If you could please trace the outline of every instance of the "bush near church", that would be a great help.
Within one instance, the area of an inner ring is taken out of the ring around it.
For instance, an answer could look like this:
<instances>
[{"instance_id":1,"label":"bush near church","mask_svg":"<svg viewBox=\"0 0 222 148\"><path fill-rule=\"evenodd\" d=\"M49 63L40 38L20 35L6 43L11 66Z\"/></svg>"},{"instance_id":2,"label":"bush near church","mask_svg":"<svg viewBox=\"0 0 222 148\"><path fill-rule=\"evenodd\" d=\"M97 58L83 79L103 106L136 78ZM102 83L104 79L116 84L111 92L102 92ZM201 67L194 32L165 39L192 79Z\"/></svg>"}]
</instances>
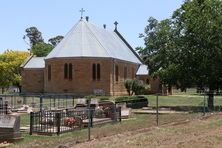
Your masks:
<instances>
[{"instance_id":1,"label":"bush near church","mask_svg":"<svg viewBox=\"0 0 222 148\"><path fill-rule=\"evenodd\" d=\"M126 103L126 107L136 109L144 107L147 107L149 103L148 99L146 97L142 96L123 96L121 97L117 97L115 100L115 102L116 104L121 103Z\"/></svg>"},{"instance_id":2,"label":"bush near church","mask_svg":"<svg viewBox=\"0 0 222 148\"><path fill-rule=\"evenodd\" d=\"M132 94L139 95L140 95L144 93L147 88L148 90L149 86L150 85L143 84L145 83L141 80L135 79L128 79L124 81L124 85L127 91L129 96L134 95Z\"/></svg>"}]
</instances>

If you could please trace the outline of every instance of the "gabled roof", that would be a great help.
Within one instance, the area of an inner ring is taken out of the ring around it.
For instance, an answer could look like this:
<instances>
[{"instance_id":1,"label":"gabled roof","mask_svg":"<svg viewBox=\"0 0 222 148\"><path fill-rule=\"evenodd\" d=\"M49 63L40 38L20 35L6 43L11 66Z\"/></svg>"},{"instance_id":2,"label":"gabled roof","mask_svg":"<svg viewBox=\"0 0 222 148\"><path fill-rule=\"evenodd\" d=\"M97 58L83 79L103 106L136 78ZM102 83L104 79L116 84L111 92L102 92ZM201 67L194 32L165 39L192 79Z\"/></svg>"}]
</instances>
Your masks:
<instances>
[{"instance_id":1,"label":"gabled roof","mask_svg":"<svg viewBox=\"0 0 222 148\"><path fill-rule=\"evenodd\" d=\"M29 58L25 63L21 65L22 68L27 69L31 68L36 69L41 69L45 67L45 63L44 58L46 57L32 57L34 56L30 57Z\"/></svg>"},{"instance_id":2,"label":"gabled roof","mask_svg":"<svg viewBox=\"0 0 222 148\"><path fill-rule=\"evenodd\" d=\"M148 66L146 65L140 65L140 67L139 67L137 72L136 75L148 75L149 73Z\"/></svg>"},{"instance_id":3,"label":"gabled roof","mask_svg":"<svg viewBox=\"0 0 222 148\"><path fill-rule=\"evenodd\" d=\"M66 57L106 57L118 59L127 61L135 63L141 64L140 60L137 56L126 44L119 36L118 34L113 31L109 31L106 29L101 28L96 26L91 23L81 19L68 33L64 38L49 54L45 59L55 58Z\"/></svg>"}]
</instances>

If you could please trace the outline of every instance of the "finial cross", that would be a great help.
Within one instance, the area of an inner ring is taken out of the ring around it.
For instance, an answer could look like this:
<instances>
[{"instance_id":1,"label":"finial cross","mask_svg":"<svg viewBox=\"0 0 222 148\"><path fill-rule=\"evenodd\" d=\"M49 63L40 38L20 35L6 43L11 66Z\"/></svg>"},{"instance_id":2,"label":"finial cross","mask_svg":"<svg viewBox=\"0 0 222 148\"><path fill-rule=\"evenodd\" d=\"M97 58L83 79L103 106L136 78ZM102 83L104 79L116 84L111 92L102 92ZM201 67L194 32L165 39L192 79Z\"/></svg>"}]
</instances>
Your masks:
<instances>
[{"instance_id":1,"label":"finial cross","mask_svg":"<svg viewBox=\"0 0 222 148\"><path fill-rule=\"evenodd\" d=\"M83 14L85 11L83 8L80 10L81 14L81 20L83 18Z\"/></svg>"}]
</instances>

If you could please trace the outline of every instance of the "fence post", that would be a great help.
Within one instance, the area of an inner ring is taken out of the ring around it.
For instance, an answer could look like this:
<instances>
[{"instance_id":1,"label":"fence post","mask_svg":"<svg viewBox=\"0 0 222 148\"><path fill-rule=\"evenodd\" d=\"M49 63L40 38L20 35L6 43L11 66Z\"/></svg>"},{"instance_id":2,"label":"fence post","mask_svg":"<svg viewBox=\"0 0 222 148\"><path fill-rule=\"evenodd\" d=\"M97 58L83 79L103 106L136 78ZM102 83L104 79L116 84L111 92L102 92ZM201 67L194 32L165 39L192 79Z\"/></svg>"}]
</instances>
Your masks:
<instances>
[{"instance_id":1,"label":"fence post","mask_svg":"<svg viewBox=\"0 0 222 148\"><path fill-rule=\"evenodd\" d=\"M34 120L34 113L32 111L30 114L30 133L28 134L32 135L33 131L33 126L34 122L33 118Z\"/></svg>"},{"instance_id":2,"label":"fence post","mask_svg":"<svg viewBox=\"0 0 222 148\"><path fill-rule=\"evenodd\" d=\"M158 95L157 93L156 100L156 122L158 127L159 125L159 105L158 102L159 104L158 99Z\"/></svg>"},{"instance_id":3,"label":"fence post","mask_svg":"<svg viewBox=\"0 0 222 148\"><path fill-rule=\"evenodd\" d=\"M73 96L72 103L73 108L75 104L74 98Z\"/></svg>"},{"instance_id":4,"label":"fence post","mask_svg":"<svg viewBox=\"0 0 222 148\"><path fill-rule=\"evenodd\" d=\"M206 98L204 93L204 108L203 112L204 110L203 116L205 116L205 115L206 109L205 111L206 103Z\"/></svg>"},{"instance_id":5,"label":"fence post","mask_svg":"<svg viewBox=\"0 0 222 148\"><path fill-rule=\"evenodd\" d=\"M26 96L23 96L23 104L26 104L27 103L26 98Z\"/></svg>"},{"instance_id":6,"label":"fence post","mask_svg":"<svg viewBox=\"0 0 222 148\"><path fill-rule=\"evenodd\" d=\"M61 113L59 112L57 113L56 114L56 121L57 131L57 135L61 134L60 133L60 129L61 121Z\"/></svg>"},{"instance_id":7,"label":"fence post","mask_svg":"<svg viewBox=\"0 0 222 148\"><path fill-rule=\"evenodd\" d=\"M42 111L43 105L43 98L44 97L40 96L40 111Z\"/></svg>"},{"instance_id":8,"label":"fence post","mask_svg":"<svg viewBox=\"0 0 222 148\"><path fill-rule=\"evenodd\" d=\"M120 106L118 107L119 113L119 122L121 122L121 107Z\"/></svg>"},{"instance_id":9,"label":"fence post","mask_svg":"<svg viewBox=\"0 0 222 148\"><path fill-rule=\"evenodd\" d=\"M8 114L8 105L9 104L5 103L5 114Z\"/></svg>"},{"instance_id":10,"label":"fence post","mask_svg":"<svg viewBox=\"0 0 222 148\"><path fill-rule=\"evenodd\" d=\"M91 108L90 110L90 126L93 127L93 114L94 112Z\"/></svg>"}]
</instances>

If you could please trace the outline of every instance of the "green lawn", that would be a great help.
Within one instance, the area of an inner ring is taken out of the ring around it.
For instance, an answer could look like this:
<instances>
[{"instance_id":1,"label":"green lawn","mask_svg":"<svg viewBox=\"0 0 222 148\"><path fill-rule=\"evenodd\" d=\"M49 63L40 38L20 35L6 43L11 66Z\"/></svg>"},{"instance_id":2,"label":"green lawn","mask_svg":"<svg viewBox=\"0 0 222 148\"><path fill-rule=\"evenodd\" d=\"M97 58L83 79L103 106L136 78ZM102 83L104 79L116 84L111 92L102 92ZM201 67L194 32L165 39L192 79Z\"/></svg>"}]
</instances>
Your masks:
<instances>
[{"instance_id":1,"label":"green lawn","mask_svg":"<svg viewBox=\"0 0 222 148\"><path fill-rule=\"evenodd\" d=\"M203 106L204 104L204 96L196 95L174 95L170 96L158 96L159 100L159 106ZM147 97L149 101L149 105L152 106L156 106L156 96L154 95L149 95L145 97ZM214 102L215 104L215 106L222 106L222 96L215 96ZM206 106L207 104L207 98L206 100Z\"/></svg>"}]
</instances>

